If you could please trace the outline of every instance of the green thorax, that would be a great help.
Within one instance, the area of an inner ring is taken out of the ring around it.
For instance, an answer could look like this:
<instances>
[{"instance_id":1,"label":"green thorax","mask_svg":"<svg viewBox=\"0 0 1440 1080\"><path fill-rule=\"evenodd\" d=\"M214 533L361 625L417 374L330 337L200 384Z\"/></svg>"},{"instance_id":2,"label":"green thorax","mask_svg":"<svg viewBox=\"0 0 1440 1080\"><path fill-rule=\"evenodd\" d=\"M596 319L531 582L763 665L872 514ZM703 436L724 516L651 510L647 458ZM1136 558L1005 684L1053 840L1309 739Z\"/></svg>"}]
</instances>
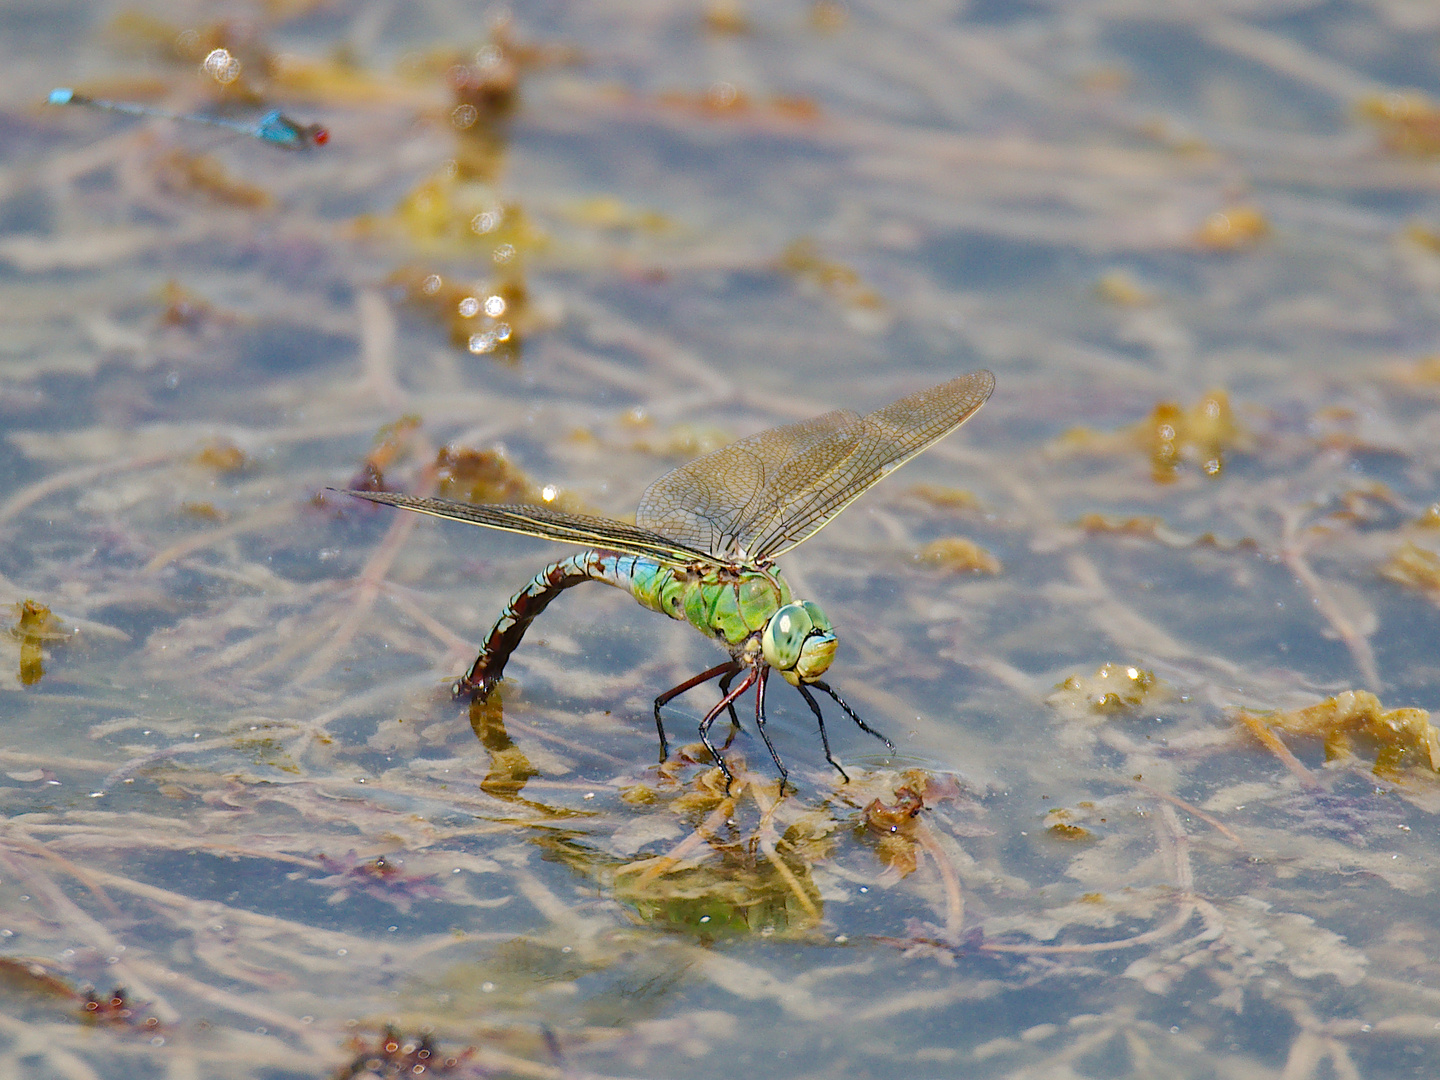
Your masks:
<instances>
[{"instance_id":1,"label":"green thorax","mask_svg":"<svg viewBox=\"0 0 1440 1080\"><path fill-rule=\"evenodd\" d=\"M777 569L699 568L669 565L639 557L620 556L618 569L628 589L638 602L648 608L689 623L708 636L723 640L729 646L739 646L764 627L779 608L792 602L792 592Z\"/></svg>"}]
</instances>

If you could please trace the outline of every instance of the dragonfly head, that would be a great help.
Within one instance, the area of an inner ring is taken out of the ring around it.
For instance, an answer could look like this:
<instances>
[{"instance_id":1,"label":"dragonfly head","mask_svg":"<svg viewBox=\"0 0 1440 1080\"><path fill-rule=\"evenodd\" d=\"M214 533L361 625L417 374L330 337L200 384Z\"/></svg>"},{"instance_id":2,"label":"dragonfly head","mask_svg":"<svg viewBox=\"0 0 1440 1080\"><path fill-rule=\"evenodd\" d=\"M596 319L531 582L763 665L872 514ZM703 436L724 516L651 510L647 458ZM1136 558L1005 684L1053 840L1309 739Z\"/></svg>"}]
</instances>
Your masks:
<instances>
[{"instance_id":1,"label":"dragonfly head","mask_svg":"<svg viewBox=\"0 0 1440 1080\"><path fill-rule=\"evenodd\" d=\"M820 678L830 665L837 643L833 627L821 609L811 601L799 601L782 606L771 616L762 633L761 644L765 661L793 685L812 682Z\"/></svg>"}]
</instances>

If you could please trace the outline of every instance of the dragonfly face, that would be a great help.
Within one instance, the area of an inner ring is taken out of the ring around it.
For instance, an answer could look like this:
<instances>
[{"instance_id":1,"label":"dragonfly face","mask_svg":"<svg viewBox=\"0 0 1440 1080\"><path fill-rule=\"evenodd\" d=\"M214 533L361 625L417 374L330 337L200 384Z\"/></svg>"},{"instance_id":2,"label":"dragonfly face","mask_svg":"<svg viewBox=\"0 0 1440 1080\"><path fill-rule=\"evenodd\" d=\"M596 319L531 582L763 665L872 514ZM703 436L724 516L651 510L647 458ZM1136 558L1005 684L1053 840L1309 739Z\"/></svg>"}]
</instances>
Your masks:
<instances>
[{"instance_id":1,"label":"dragonfly face","mask_svg":"<svg viewBox=\"0 0 1440 1080\"><path fill-rule=\"evenodd\" d=\"M782 606L772 616L764 628L761 638L762 652L766 663L777 670L792 685L815 682L829 668L838 642L832 626L824 612L811 601L801 601Z\"/></svg>"}]
</instances>

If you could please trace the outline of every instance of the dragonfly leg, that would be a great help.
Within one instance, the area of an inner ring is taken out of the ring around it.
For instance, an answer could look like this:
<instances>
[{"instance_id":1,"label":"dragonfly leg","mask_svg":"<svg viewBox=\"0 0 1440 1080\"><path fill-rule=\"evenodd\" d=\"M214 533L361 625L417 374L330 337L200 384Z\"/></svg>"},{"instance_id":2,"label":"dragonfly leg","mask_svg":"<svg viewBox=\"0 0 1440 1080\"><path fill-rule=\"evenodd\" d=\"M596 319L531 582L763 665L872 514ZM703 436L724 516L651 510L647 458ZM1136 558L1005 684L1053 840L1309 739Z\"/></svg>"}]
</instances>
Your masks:
<instances>
[{"instance_id":1,"label":"dragonfly leg","mask_svg":"<svg viewBox=\"0 0 1440 1080\"><path fill-rule=\"evenodd\" d=\"M780 774L782 783L788 779L788 773L777 753L769 737L766 729L765 702L765 694L768 676L771 669L767 666L759 669L756 697L756 726Z\"/></svg>"},{"instance_id":2,"label":"dragonfly leg","mask_svg":"<svg viewBox=\"0 0 1440 1080\"><path fill-rule=\"evenodd\" d=\"M740 728L733 701L729 707L729 714L731 722L731 728L725 742L722 746L722 750L729 748ZM718 685L722 695L728 694L729 687L739 670L738 665L721 678Z\"/></svg>"},{"instance_id":3,"label":"dragonfly leg","mask_svg":"<svg viewBox=\"0 0 1440 1080\"><path fill-rule=\"evenodd\" d=\"M722 676L721 682L722 694L728 687L729 682L739 670L738 664L731 660L707 670L691 678L663 693L654 700L654 715L661 748L660 760L662 764L668 757L668 740L664 731L661 713L662 707L679 695L714 678L718 675ZM731 710L733 717L733 704Z\"/></svg>"},{"instance_id":4,"label":"dragonfly leg","mask_svg":"<svg viewBox=\"0 0 1440 1080\"><path fill-rule=\"evenodd\" d=\"M699 725L699 732L702 743L711 754L725 777L727 792L733 780L733 776L721 753L714 747L709 738L709 731L721 711L729 706L754 684L758 676L757 669L752 667L738 686L724 695L721 699L706 715Z\"/></svg>"},{"instance_id":5,"label":"dragonfly leg","mask_svg":"<svg viewBox=\"0 0 1440 1080\"><path fill-rule=\"evenodd\" d=\"M851 779L843 768L832 756L822 712L804 683L798 683L797 688L806 701L817 720L826 759L836 768L846 783Z\"/></svg>"},{"instance_id":6,"label":"dragonfly leg","mask_svg":"<svg viewBox=\"0 0 1440 1080\"><path fill-rule=\"evenodd\" d=\"M530 624L563 590L587 580L599 579L590 563L597 553L583 552L547 566L538 573L527 586L512 597L490 632L475 662L453 687L454 697L468 695L481 701L485 700L502 679L504 666L521 641Z\"/></svg>"},{"instance_id":7,"label":"dragonfly leg","mask_svg":"<svg viewBox=\"0 0 1440 1080\"><path fill-rule=\"evenodd\" d=\"M893 753L896 749L895 745L888 737L866 724L844 700L824 681L816 680L809 684L824 692L833 699L856 724L862 730L881 740Z\"/></svg>"}]
</instances>

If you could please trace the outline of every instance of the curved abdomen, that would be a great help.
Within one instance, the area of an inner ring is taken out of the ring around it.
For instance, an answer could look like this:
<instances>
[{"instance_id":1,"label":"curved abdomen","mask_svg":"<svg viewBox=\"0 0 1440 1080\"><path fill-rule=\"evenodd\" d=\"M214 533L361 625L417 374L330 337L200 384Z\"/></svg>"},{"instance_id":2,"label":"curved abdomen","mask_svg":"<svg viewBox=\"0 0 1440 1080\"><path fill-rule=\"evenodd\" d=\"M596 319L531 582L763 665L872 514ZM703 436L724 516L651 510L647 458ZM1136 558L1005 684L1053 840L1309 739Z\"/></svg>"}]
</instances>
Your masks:
<instances>
[{"instance_id":1,"label":"curved abdomen","mask_svg":"<svg viewBox=\"0 0 1440 1080\"><path fill-rule=\"evenodd\" d=\"M468 672L455 683L455 695L468 693L484 701L503 677L504 666L535 618L565 589L592 579L627 591L643 606L694 626L707 636L718 639L734 652L755 632L762 629L776 609L792 600L788 586L776 571L703 571L669 565L644 557L590 549L548 565L509 600Z\"/></svg>"}]
</instances>

